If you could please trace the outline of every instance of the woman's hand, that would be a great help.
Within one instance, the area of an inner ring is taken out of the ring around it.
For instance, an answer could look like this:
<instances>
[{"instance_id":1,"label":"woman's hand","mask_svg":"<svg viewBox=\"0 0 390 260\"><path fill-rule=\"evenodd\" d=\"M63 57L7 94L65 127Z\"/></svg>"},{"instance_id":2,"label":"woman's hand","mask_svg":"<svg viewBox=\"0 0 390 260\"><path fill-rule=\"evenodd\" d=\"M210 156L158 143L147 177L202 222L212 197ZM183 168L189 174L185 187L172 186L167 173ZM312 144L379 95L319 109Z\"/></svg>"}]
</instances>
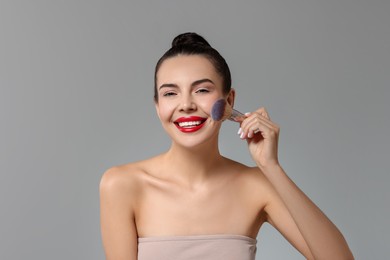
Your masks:
<instances>
[{"instance_id":1,"label":"woman's hand","mask_svg":"<svg viewBox=\"0 0 390 260\"><path fill-rule=\"evenodd\" d=\"M342 234L338 229L327 217L299 188L287 175L279 164L277 152L278 146L279 126L271 121L265 108L261 108L254 112L245 114L246 118L241 121L241 131L239 131L240 137L247 140L250 152L254 160L261 171L265 174L276 193L273 194L265 209L270 222L273 225L286 237L290 237L289 241L308 259L354 259L346 241Z\"/></svg>"},{"instance_id":2,"label":"woman's hand","mask_svg":"<svg viewBox=\"0 0 390 260\"><path fill-rule=\"evenodd\" d=\"M278 157L278 139L280 130L278 125L271 121L269 116L265 108L260 108L254 112L246 113L246 117L241 123L241 127L238 133L241 139L246 139L248 144L249 149L252 157L258 166L262 170L266 168L275 166L279 166Z\"/></svg>"}]
</instances>

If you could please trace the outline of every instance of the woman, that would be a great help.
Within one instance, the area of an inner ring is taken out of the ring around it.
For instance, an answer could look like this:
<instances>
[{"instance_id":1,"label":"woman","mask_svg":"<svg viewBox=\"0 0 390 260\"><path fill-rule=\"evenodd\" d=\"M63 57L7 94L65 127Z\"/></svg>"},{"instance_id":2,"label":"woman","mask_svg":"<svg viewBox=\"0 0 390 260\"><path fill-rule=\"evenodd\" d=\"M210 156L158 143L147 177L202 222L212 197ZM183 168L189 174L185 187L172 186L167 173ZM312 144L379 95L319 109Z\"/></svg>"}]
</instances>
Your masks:
<instances>
[{"instance_id":1,"label":"woman","mask_svg":"<svg viewBox=\"0 0 390 260\"><path fill-rule=\"evenodd\" d=\"M261 108L251 113L247 113L240 123L239 137L246 140L253 159L258 167L249 167L224 157L219 153L218 138L221 122L213 121L210 114L212 106L218 99L223 98L233 107L236 92L232 89L229 68L222 56L200 36L194 33L184 33L173 39L172 47L164 54L156 65L155 78L155 107L161 122L172 141L170 149L161 155L142 161L114 167L104 173L100 184L102 237L107 260L134 259L142 260L157 259L254 259L256 251L256 238L262 223L269 222L300 252L308 259L353 259L352 253L339 230L321 211L289 178L279 164L277 153L279 128L270 118L265 108Z\"/></svg>"}]
</instances>

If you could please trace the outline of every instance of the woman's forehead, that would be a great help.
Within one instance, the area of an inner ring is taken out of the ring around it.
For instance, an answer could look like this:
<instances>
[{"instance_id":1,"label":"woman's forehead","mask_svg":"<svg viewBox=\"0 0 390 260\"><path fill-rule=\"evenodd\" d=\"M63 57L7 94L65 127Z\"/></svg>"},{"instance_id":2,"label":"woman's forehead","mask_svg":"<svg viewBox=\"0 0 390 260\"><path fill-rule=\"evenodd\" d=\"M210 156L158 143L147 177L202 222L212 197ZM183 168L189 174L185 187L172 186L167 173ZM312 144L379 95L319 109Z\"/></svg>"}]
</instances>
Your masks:
<instances>
[{"instance_id":1,"label":"woman's forehead","mask_svg":"<svg viewBox=\"0 0 390 260\"><path fill-rule=\"evenodd\" d=\"M164 83L169 83L165 81L199 80L197 79L201 78L209 78L214 80L212 81L221 81L221 77L219 75L216 71L213 64L205 57L200 55L179 55L165 60L161 65L157 73L157 77L158 85Z\"/></svg>"}]
</instances>

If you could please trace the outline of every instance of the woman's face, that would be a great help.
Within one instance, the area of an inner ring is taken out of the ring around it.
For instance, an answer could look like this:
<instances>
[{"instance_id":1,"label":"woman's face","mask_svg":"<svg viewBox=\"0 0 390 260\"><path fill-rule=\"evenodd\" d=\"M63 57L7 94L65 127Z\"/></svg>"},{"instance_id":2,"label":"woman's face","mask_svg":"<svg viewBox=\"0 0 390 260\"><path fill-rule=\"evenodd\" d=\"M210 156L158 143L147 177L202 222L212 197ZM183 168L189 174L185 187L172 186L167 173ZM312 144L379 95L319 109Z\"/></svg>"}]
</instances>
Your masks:
<instances>
[{"instance_id":1,"label":"woman's face","mask_svg":"<svg viewBox=\"0 0 390 260\"><path fill-rule=\"evenodd\" d=\"M199 55L183 55L173 57L166 60L162 63L157 73L157 85L158 100L156 103L156 110L164 128L173 140L185 146L193 146L204 142L213 137L217 136L221 123L213 121L210 114L212 107L216 100L223 97L222 84L222 79L208 59ZM228 98L232 99L233 95L230 93Z\"/></svg>"}]
</instances>

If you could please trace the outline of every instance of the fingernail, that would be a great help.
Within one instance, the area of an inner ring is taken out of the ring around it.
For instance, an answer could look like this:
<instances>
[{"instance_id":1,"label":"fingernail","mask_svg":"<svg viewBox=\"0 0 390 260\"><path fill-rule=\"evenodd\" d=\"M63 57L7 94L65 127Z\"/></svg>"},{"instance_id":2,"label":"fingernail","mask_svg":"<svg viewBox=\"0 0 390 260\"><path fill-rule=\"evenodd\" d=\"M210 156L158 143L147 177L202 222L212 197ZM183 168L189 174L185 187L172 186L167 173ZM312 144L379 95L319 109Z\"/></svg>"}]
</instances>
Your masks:
<instances>
[{"instance_id":1,"label":"fingernail","mask_svg":"<svg viewBox=\"0 0 390 260\"><path fill-rule=\"evenodd\" d=\"M252 138L253 134L252 136L252 132L249 132L248 134L248 138Z\"/></svg>"},{"instance_id":2,"label":"fingernail","mask_svg":"<svg viewBox=\"0 0 390 260\"><path fill-rule=\"evenodd\" d=\"M240 127L237 133L239 136L242 132L242 129Z\"/></svg>"},{"instance_id":3,"label":"fingernail","mask_svg":"<svg viewBox=\"0 0 390 260\"><path fill-rule=\"evenodd\" d=\"M243 131L240 135L240 138L243 139L244 135Z\"/></svg>"},{"instance_id":4,"label":"fingernail","mask_svg":"<svg viewBox=\"0 0 390 260\"><path fill-rule=\"evenodd\" d=\"M251 113L250 112L246 112L245 114L244 112L245 116L249 116Z\"/></svg>"}]
</instances>

